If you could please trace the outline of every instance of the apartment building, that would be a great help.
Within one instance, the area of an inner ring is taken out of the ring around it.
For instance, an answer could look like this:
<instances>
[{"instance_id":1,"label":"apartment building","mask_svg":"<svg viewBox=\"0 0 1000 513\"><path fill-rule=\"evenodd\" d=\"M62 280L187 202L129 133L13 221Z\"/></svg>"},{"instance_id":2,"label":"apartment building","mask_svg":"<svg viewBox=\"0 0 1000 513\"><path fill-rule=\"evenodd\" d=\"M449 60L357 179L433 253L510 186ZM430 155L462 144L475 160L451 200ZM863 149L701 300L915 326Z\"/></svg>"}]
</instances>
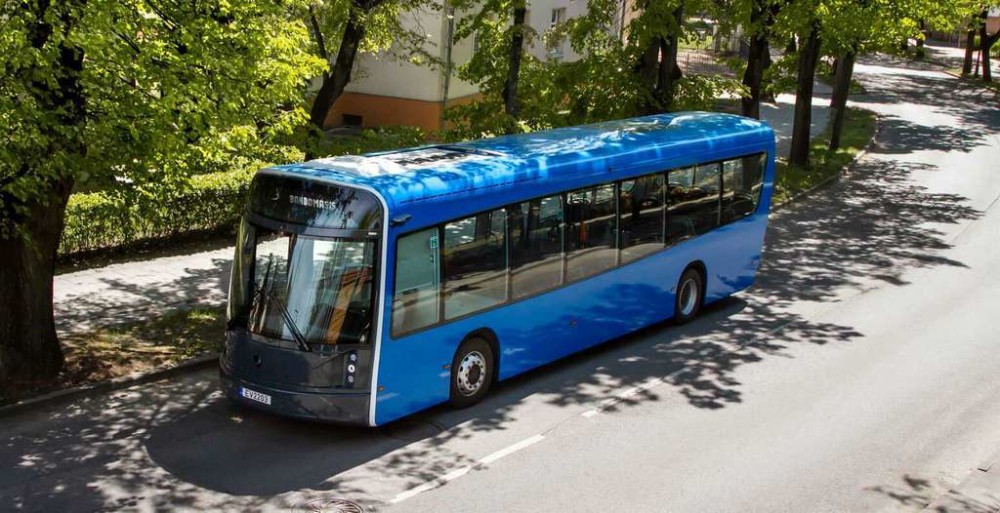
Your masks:
<instances>
[{"instance_id":1,"label":"apartment building","mask_svg":"<svg viewBox=\"0 0 1000 513\"><path fill-rule=\"evenodd\" d=\"M413 11L402 14L404 27L425 34L424 49L444 62L452 62L453 73L449 76L445 69L411 63L393 58L388 52L377 54L360 54L357 59L351 82L325 118L325 127L351 126L370 127L408 125L432 131L442 128L444 111L447 107L476 100L480 94L477 86L458 79L454 72L460 66L468 62L475 48L473 37L455 43L452 39L456 21L450 8L436 10ZM529 0L526 23L541 36L555 24L585 13L587 8L586 0ZM580 58L566 42L548 49L539 38L527 47L527 51L538 59L554 59L572 61Z\"/></svg>"}]
</instances>

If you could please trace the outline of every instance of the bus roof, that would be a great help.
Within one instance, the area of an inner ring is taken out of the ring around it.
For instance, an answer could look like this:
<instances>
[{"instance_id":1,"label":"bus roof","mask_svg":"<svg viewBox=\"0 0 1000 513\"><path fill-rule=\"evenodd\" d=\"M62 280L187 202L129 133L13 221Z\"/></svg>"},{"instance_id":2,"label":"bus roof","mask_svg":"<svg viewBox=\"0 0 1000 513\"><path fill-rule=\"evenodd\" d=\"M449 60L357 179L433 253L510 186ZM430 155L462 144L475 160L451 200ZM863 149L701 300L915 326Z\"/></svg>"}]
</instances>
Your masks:
<instances>
[{"instance_id":1,"label":"bus roof","mask_svg":"<svg viewBox=\"0 0 1000 513\"><path fill-rule=\"evenodd\" d=\"M398 206L417 201L455 199L463 194L474 195L486 189L508 188L538 180L566 183L596 174L606 174L609 169L622 170L652 162L662 163L665 169L689 162L726 158L739 150L771 151L775 140L771 129L765 122L729 114L698 112L683 112L657 115L452 144L428 146L355 156L340 156L269 168L271 172L374 189L384 197L388 204Z\"/></svg>"}]
</instances>

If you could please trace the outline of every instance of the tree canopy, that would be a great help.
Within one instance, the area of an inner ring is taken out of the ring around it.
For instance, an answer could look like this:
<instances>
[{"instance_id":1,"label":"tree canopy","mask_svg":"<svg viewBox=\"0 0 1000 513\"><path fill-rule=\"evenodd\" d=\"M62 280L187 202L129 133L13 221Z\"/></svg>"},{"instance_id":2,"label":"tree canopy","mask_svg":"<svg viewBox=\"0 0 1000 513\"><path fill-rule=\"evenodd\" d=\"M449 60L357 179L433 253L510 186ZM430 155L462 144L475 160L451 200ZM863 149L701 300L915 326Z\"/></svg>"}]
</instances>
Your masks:
<instances>
[{"instance_id":1,"label":"tree canopy","mask_svg":"<svg viewBox=\"0 0 1000 513\"><path fill-rule=\"evenodd\" d=\"M0 291L8 300L0 304L0 381L52 376L62 362L51 316L51 279L66 200L75 188L87 184L105 187L177 186L195 166L207 161L241 158L286 159L288 149L277 141L306 119L301 96L307 79L323 71L323 62L308 53L307 27L287 15L290 3L248 0L178 2L155 0L25 0L3 2L0 14L0 125L5 143L0 150L0 237L8 240L0 246Z\"/></svg>"}]
</instances>

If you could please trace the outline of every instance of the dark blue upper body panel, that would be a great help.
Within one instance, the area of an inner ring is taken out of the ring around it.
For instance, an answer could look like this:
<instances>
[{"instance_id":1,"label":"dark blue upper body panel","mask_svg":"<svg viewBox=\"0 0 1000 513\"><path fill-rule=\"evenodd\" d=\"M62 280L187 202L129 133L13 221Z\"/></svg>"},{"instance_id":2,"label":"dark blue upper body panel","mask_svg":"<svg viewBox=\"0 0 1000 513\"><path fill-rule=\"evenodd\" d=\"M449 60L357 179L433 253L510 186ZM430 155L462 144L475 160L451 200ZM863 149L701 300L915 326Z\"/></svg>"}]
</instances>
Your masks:
<instances>
[{"instance_id":1,"label":"dark blue upper body panel","mask_svg":"<svg viewBox=\"0 0 1000 513\"><path fill-rule=\"evenodd\" d=\"M415 148L368 155L337 157L275 167L274 171L373 189L386 200L390 218L408 214L412 217L401 230L408 231L477 211L590 184L761 151L773 152L774 135L767 123L729 114L689 112L659 115L480 140L466 143Z\"/></svg>"}]
</instances>

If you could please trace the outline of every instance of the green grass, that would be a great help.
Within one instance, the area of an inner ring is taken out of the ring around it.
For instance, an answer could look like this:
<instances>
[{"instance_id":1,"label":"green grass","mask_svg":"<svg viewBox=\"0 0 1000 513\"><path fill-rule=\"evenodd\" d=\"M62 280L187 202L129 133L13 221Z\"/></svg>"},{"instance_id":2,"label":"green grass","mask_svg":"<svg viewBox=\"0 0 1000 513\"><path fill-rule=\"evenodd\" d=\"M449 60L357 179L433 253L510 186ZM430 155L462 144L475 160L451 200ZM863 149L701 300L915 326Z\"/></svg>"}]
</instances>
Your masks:
<instances>
[{"instance_id":1,"label":"green grass","mask_svg":"<svg viewBox=\"0 0 1000 513\"><path fill-rule=\"evenodd\" d=\"M828 149L831 132L829 127L821 134L812 140L810 154L810 165L806 168L788 165L783 157L776 162L776 178L774 201L779 202L787 201L799 193L807 190L837 175L844 166L848 165L869 142L875 133L876 123L875 114L866 110L848 107L845 117L840 149L832 151Z\"/></svg>"},{"instance_id":2,"label":"green grass","mask_svg":"<svg viewBox=\"0 0 1000 513\"><path fill-rule=\"evenodd\" d=\"M64 347L65 365L57 379L50 382L22 383L0 391L0 404L13 402L24 398L74 386L84 385L133 374L149 372L169 367L194 357L219 352L224 336L225 312L223 307L198 308L170 312L151 320L107 328L98 328L82 333L65 336L61 340Z\"/></svg>"}]
</instances>

